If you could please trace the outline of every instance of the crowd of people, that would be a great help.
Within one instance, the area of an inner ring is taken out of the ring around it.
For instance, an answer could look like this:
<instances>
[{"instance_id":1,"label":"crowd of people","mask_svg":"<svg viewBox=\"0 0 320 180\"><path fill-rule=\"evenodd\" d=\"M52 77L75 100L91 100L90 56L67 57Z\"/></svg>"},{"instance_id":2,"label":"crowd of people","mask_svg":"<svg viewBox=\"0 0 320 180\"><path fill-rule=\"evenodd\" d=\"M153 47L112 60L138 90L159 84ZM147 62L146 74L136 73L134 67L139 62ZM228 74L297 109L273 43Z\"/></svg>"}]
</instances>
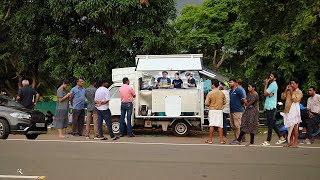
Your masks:
<instances>
[{"instance_id":1,"label":"crowd of people","mask_svg":"<svg viewBox=\"0 0 320 180\"><path fill-rule=\"evenodd\" d=\"M132 131L131 117L135 95L133 88L129 86L130 82L128 78L123 78L123 84L119 91L121 98L120 137L113 134L111 123L111 113L109 107L110 96L108 88L109 84L106 80L100 80L98 89L96 80L91 80L88 88L83 87L84 79L78 79L75 87L72 88L70 92L65 92L70 83L68 80L62 81L57 90L57 97L58 99L53 123L58 132L58 138L65 139L63 129L67 128L69 121L68 115L69 101L72 108L72 130L71 134L74 136L84 136L90 140L90 125L93 121L94 127L94 139L104 140L108 139L103 135L102 125L104 120L109 132L110 138L116 140L125 135L125 116L127 116L127 134L130 138L135 136ZM205 104L209 109L208 115L210 130L208 139L206 143L212 144L214 129L218 128L220 143L225 145L227 134L227 119L229 116L231 128L234 132L234 140L230 143L234 146L246 141L245 134L250 134L250 140L249 145L254 143L254 137L258 133L259 121L259 95L256 89L256 83L248 83L248 94L242 86L242 81L239 79L230 79L228 83L223 83L213 78L211 82L212 91L207 94ZM271 72L264 85L263 94L266 98L264 107L266 116L266 120L268 129L266 141L261 144L263 146L269 146L272 138L273 129L279 138L276 144L282 144L287 142L287 147L298 147L298 127L301 122L300 104L303 94L299 87L299 80L294 77L290 80L290 85L288 85L281 95L281 99L286 101L283 113L284 124L288 130L288 136L287 140L280 132L275 119L275 112L277 111L278 95L277 72ZM312 144L312 134L315 128L320 122L320 95L316 93L315 87L309 87L309 96L307 104L306 137L304 144ZM29 87L29 82L23 79L22 83L23 87L19 89L17 99L24 107L32 109L39 100L39 94L33 88ZM162 71L162 77L157 79L157 86L162 87L166 85L172 88L181 88L183 83L177 72L173 81L167 77L168 72ZM188 81L186 84L189 87L196 87L195 81L190 73L185 74ZM85 99L88 99L86 128L84 134L85 103ZM50 111L50 120L53 115Z\"/></svg>"},{"instance_id":2,"label":"crowd of people","mask_svg":"<svg viewBox=\"0 0 320 180\"><path fill-rule=\"evenodd\" d=\"M213 134L216 127L218 131L221 144L225 144L225 139L227 135L227 117L230 116L230 123L231 127L234 132L234 140L229 144L238 145L245 141L245 134L250 134L250 141L248 145L254 144L254 136L258 133L259 121L259 95L256 89L256 83L248 83L248 94L241 85L242 81L239 79L230 79L228 83L222 83L214 79L211 82L212 91L207 94L205 102L209 109L208 115L210 130L209 137L206 143L212 144ZM286 147L292 147L294 148L298 146L299 123L301 123L300 104L303 94L299 87L299 80L294 77L290 80L290 85L288 85L281 95L281 99L285 101L283 120L285 126L288 130L288 136L287 140L279 130L279 128L276 124L275 114L277 110L278 96L277 72L271 72L268 79L266 79L264 87L263 94L266 98L264 108L265 108L267 125L268 129L267 134L267 139L260 145L265 146L269 146L272 138L273 129L279 138L276 144L283 144L287 142ZM307 144L311 144L312 134L315 127L319 125L320 121L319 117L320 111L320 95L316 94L316 91L314 87L309 87L309 97L307 105L307 112L308 116L306 120L306 140L302 143Z\"/></svg>"}]
</instances>

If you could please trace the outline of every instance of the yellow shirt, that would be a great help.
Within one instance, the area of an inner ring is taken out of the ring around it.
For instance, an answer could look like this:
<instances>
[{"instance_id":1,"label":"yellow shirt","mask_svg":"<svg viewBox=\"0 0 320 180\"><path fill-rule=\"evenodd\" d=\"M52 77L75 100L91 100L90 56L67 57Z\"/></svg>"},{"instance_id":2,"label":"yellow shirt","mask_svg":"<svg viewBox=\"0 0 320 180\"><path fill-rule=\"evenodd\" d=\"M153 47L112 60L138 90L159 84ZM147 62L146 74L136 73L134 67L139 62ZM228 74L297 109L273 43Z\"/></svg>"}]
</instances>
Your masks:
<instances>
[{"instance_id":1,"label":"yellow shirt","mask_svg":"<svg viewBox=\"0 0 320 180\"><path fill-rule=\"evenodd\" d=\"M293 91L292 96L290 92L291 91L283 92L282 95L282 99L285 100L286 100L285 105L284 113L289 113L292 103L300 103L301 99L302 99L303 95L302 91L298 88L297 89Z\"/></svg>"},{"instance_id":2,"label":"yellow shirt","mask_svg":"<svg viewBox=\"0 0 320 180\"><path fill-rule=\"evenodd\" d=\"M207 94L205 102L205 105L209 107L209 110L223 110L226 103L226 99L224 93L217 88L216 88Z\"/></svg>"}]
</instances>

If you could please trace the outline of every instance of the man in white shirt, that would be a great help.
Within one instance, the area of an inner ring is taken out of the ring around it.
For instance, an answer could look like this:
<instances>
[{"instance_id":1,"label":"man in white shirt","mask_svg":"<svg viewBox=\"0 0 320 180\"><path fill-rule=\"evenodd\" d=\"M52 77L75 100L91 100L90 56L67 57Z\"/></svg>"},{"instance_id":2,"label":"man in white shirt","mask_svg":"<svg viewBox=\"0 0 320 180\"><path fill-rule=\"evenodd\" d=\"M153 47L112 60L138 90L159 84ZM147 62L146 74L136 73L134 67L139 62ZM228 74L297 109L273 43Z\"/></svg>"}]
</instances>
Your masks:
<instances>
[{"instance_id":1,"label":"man in white shirt","mask_svg":"<svg viewBox=\"0 0 320 180\"><path fill-rule=\"evenodd\" d=\"M315 126L319 124L320 122L319 114L320 112L320 95L315 93L317 92L316 91L314 87L310 87L309 89L309 93L310 97L308 98L307 105L308 115L309 119L306 121L307 125L307 136L305 142L305 144L311 144L312 133L313 133Z\"/></svg>"},{"instance_id":2,"label":"man in white shirt","mask_svg":"<svg viewBox=\"0 0 320 180\"><path fill-rule=\"evenodd\" d=\"M111 113L109 107L109 101L110 99L109 90L107 89L108 83L106 80L100 80L100 87L96 90L94 101L95 101L95 105L98 111L98 125L99 137L98 137L94 139L106 140L108 139L104 137L102 127L103 120L105 120L106 125L108 129L110 136L112 140L116 140L120 138L116 136L113 133L111 123Z\"/></svg>"}]
</instances>

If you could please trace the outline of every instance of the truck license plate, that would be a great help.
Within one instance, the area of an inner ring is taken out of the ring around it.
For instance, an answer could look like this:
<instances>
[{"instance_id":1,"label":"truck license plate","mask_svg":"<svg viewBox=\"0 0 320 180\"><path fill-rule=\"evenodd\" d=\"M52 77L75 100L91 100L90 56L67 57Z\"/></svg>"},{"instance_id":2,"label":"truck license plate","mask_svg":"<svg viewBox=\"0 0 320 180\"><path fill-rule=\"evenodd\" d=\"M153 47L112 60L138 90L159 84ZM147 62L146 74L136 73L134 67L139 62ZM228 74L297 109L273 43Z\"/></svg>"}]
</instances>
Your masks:
<instances>
[{"instance_id":1,"label":"truck license plate","mask_svg":"<svg viewBox=\"0 0 320 180\"><path fill-rule=\"evenodd\" d=\"M45 123L36 123L36 127L45 127Z\"/></svg>"}]
</instances>

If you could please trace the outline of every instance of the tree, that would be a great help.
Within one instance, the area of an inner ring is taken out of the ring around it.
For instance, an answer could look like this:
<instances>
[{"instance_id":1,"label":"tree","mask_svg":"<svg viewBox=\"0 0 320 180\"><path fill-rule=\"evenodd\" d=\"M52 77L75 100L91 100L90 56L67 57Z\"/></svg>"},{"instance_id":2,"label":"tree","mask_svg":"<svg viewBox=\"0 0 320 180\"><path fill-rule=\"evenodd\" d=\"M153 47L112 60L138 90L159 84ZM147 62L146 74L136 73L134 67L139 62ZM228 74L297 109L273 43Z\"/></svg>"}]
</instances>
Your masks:
<instances>
[{"instance_id":1,"label":"tree","mask_svg":"<svg viewBox=\"0 0 320 180\"><path fill-rule=\"evenodd\" d=\"M243 39L248 45L246 51L247 57L244 63L246 70L246 76L250 79L265 79L269 70L279 70L284 78L282 84L287 84L289 79L292 75L297 76L302 82L305 88L310 85L316 85L320 82L318 78L320 75L318 68L320 64L320 1L295 1L291 0L285 1L269 1L239 0L239 8L237 12L239 17L238 22L246 22L246 32L249 36Z\"/></svg>"},{"instance_id":2,"label":"tree","mask_svg":"<svg viewBox=\"0 0 320 180\"><path fill-rule=\"evenodd\" d=\"M105 1L101 0L93 1L75 1L51 0L49 3L53 18L55 19L56 25L55 31L51 35L47 37L48 53L49 57L45 66L52 70L54 77L59 78L65 77L71 75L78 77L94 77L98 78L105 77L110 77L112 68L119 67L125 67L134 65L134 57L138 54L164 54L174 52L174 45L171 40L174 36L174 31L169 25L169 21L175 19L175 8L173 0L163 1L150 1L147 6L140 5L138 1L134 0L122 1L115 0Z\"/></svg>"},{"instance_id":3,"label":"tree","mask_svg":"<svg viewBox=\"0 0 320 180\"><path fill-rule=\"evenodd\" d=\"M182 9L181 13L181 17L179 17L175 23L175 27L178 32L177 43L180 48L181 52L194 53L204 53L204 58L205 64L210 65L213 70L218 70L227 58L231 59L231 55L237 53L236 50L228 49L231 47L226 46L228 36L226 36L231 29L237 17L234 11L232 1L226 0L206 0L201 6L189 5Z\"/></svg>"}]
</instances>

